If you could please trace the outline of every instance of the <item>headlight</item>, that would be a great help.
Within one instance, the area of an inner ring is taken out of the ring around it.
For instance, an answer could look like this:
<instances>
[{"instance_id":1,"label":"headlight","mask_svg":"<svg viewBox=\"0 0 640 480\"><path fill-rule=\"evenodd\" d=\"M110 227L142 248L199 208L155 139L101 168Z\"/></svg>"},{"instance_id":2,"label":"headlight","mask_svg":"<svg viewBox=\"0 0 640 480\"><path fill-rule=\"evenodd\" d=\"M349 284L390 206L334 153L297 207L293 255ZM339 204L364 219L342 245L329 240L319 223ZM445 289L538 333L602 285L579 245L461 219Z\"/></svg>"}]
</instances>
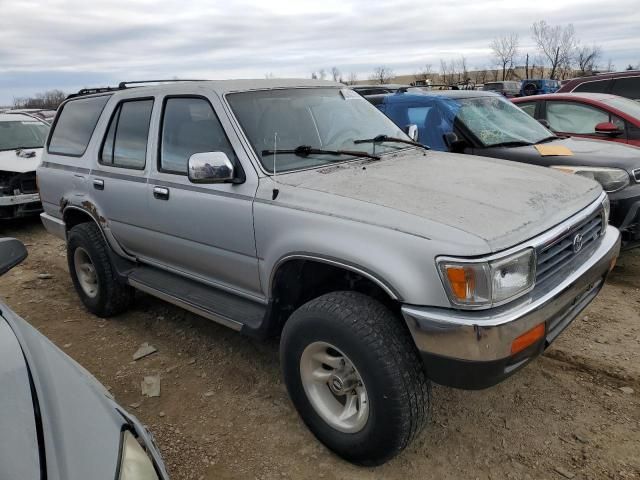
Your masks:
<instances>
[{"instance_id":1,"label":"headlight","mask_svg":"<svg viewBox=\"0 0 640 480\"><path fill-rule=\"evenodd\" d=\"M120 471L119 480L159 480L152 462L143 448L131 432L125 431L123 435L123 444L121 458Z\"/></svg>"},{"instance_id":2,"label":"headlight","mask_svg":"<svg viewBox=\"0 0 640 480\"><path fill-rule=\"evenodd\" d=\"M488 307L503 303L525 293L534 287L535 279L535 252L530 248L509 256L489 261L478 261L443 258L437 261L442 280L448 295L453 304L462 307L473 308Z\"/></svg>"},{"instance_id":3,"label":"headlight","mask_svg":"<svg viewBox=\"0 0 640 480\"><path fill-rule=\"evenodd\" d=\"M572 173L590 178L600 183L606 192L615 192L624 188L630 184L630 179L629 175L625 170L616 168L600 167L574 166L552 166L551 168L563 171L567 173Z\"/></svg>"}]
</instances>

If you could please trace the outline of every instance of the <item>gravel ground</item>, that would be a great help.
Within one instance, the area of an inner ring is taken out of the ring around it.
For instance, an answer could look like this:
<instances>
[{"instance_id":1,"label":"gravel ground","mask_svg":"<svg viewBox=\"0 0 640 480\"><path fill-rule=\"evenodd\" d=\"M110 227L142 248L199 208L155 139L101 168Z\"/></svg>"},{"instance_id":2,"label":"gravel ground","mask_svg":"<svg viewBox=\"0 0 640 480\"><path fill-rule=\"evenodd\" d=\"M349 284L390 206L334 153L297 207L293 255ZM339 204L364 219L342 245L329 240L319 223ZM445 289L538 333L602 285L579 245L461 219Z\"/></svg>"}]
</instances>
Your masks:
<instances>
[{"instance_id":1,"label":"gravel ground","mask_svg":"<svg viewBox=\"0 0 640 480\"><path fill-rule=\"evenodd\" d=\"M2 236L16 236L28 245L29 259L0 279L0 295L12 308L95 375L126 406L154 431L172 479L270 479L274 478L391 479L435 478L442 479L617 479L640 478L640 250L624 252L602 293L542 357L497 387L481 391L464 391L435 386L433 390L433 414L426 430L404 453L380 468L358 468L341 460L316 441L296 415L280 379L277 341L260 343L141 293L130 312L109 320L100 320L85 311L73 289L67 269L64 243L46 233L37 219L1 224ZM161 396L154 398L142 397L139 385L145 375L161 376ZM157 353L133 362L132 355L144 341L158 349Z\"/></svg>"}]
</instances>

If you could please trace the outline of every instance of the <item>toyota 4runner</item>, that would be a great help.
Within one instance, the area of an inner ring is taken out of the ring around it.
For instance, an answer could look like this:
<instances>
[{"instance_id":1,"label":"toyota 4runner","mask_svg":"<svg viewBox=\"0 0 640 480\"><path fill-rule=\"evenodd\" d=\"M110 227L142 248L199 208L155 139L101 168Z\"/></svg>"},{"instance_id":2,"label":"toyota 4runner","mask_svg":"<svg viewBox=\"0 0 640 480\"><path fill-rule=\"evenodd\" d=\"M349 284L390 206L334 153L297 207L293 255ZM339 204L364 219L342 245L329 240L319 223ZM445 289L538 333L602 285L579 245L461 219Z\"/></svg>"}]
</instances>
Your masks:
<instances>
[{"instance_id":1,"label":"toyota 4runner","mask_svg":"<svg viewBox=\"0 0 640 480\"><path fill-rule=\"evenodd\" d=\"M292 402L313 433L331 449L352 462L369 465L383 463L406 447L427 421L431 382L475 390L501 382L542 352L597 295L619 252L619 232L608 224L608 198L595 181L524 164L430 151L419 145L359 95L333 82L296 80L239 80L180 82L82 91L61 105L49 135L38 176L46 229L66 240L69 272L86 309L103 318L126 311L138 289L254 337L279 336L282 371Z\"/></svg>"}]
</instances>

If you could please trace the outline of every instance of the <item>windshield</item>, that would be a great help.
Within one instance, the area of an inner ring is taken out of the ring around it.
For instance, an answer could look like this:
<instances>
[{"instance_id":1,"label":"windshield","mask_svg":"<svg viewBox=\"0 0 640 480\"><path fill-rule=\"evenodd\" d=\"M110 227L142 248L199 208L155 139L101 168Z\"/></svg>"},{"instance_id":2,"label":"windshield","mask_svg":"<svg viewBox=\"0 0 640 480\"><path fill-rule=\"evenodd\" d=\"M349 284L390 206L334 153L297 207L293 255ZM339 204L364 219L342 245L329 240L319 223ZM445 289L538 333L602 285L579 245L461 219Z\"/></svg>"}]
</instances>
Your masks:
<instances>
[{"instance_id":1,"label":"windshield","mask_svg":"<svg viewBox=\"0 0 640 480\"><path fill-rule=\"evenodd\" d=\"M622 97L614 98L603 100L603 102L619 110L628 115L640 120L640 103L631 99Z\"/></svg>"},{"instance_id":2,"label":"windshield","mask_svg":"<svg viewBox=\"0 0 640 480\"><path fill-rule=\"evenodd\" d=\"M409 139L403 132L366 100L352 90L333 88L300 88L296 89L265 90L228 94L227 99L263 166L267 172L282 172L325 165L339 161L351 160L356 157L348 155L333 156L324 154L312 154L302 157L292 153L276 153L280 150L292 150L302 146L326 150L355 150L377 155L408 148L406 144L382 143L368 143L354 144L355 140L385 135ZM266 153L275 150L276 154Z\"/></svg>"},{"instance_id":3,"label":"windshield","mask_svg":"<svg viewBox=\"0 0 640 480\"><path fill-rule=\"evenodd\" d=\"M485 148L506 143L519 143L534 144L539 142L553 134L522 110L503 98L491 96L474 98L456 99L457 109L454 120L458 121L478 139Z\"/></svg>"},{"instance_id":4,"label":"windshield","mask_svg":"<svg viewBox=\"0 0 640 480\"><path fill-rule=\"evenodd\" d=\"M0 151L5 150L15 150L21 148L42 148L44 144L49 127L45 124L36 120L23 120L21 121L0 121Z\"/></svg>"}]
</instances>

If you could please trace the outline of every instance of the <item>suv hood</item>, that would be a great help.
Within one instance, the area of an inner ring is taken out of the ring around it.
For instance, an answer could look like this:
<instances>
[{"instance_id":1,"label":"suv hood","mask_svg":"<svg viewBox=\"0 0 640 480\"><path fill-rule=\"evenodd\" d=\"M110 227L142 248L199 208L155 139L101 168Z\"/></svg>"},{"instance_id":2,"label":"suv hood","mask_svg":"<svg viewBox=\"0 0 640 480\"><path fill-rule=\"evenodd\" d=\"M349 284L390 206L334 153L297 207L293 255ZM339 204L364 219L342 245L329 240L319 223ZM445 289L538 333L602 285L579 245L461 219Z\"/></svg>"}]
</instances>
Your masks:
<instances>
[{"instance_id":1,"label":"suv hood","mask_svg":"<svg viewBox=\"0 0 640 480\"><path fill-rule=\"evenodd\" d=\"M300 208L353 219L431 238L441 225L445 225L484 240L492 252L506 249L531 238L555 226L597 200L602 192L601 186L592 180L530 165L475 156L454 154L431 151L424 153L410 149L399 153L385 156L379 161L361 161L277 176L278 183L327 195L286 194L277 200L293 208Z\"/></svg>"},{"instance_id":2,"label":"suv hood","mask_svg":"<svg viewBox=\"0 0 640 480\"><path fill-rule=\"evenodd\" d=\"M545 166L559 165L613 167L624 169L630 172L640 167L640 148L629 145L611 141L573 137L559 139L544 143L543 145L554 145L566 147L574 154L570 156L541 156L535 146L505 147L479 149L474 152L478 154L515 161L532 163Z\"/></svg>"},{"instance_id":3,"label":"suv hood","mask_svg":"<svg viewBox=\"0 0 640 480\"><path fill-rule=\"evenodd\" d=\"M41 160L42 148L36 148L34 149L26 149L19 151L14 150L0 151L0 171L4 171L22 173L36 170Z\"/></svg>"}]
</instances>

